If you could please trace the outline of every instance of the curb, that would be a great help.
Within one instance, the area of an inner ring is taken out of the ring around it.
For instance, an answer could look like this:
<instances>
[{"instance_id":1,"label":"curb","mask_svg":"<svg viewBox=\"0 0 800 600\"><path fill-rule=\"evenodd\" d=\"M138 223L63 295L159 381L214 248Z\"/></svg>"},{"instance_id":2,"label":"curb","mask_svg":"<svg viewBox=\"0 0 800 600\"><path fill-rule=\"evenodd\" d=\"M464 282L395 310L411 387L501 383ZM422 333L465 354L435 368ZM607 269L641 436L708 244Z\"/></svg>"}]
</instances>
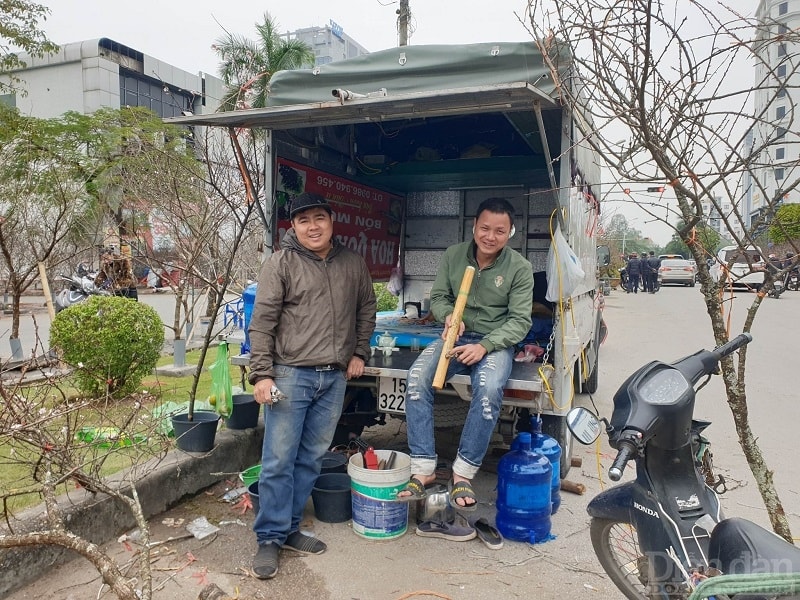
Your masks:
<instances>
[{"instance_id":1,"label":"curb","mask_svg":"<svg viewBox=\"0 0 800 600\"><path fill-rule=\"evenodd\" d=\"M144 471L152 470L135 484L144 513L148 519L167 510L185 498L213 485L224 478L210 474L238 472L260 460L264 429L262 420L257 428L244 430L221 430L217 432L214 449L207 454L189 453L179 450L172 450L162 459L154 459L136 467ZM92 494L82 489L58 497L68 529L75 534L99 545L114 539L137 525L126 504L103 494ZM0 549L0 598L39 579L51 568L81 557L73 551L58 546L33 546L35 547ZM42 504L8 517L15 533L33 532L46 527L47 520ZM0 529L0 536L8 532L8 523L4 523ZM123 481L122 475L110 479Z\"/></svg>"}]
</instances>

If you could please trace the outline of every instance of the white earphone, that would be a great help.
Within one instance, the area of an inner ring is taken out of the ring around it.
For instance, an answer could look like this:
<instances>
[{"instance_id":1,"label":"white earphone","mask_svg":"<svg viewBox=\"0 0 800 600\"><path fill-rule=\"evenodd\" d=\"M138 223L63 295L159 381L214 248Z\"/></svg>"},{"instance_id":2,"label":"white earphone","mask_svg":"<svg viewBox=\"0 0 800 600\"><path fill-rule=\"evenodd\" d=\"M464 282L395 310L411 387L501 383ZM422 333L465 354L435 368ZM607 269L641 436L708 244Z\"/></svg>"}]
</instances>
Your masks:
<instances>
[{"instance_id":1,"label":"white earphone","mask_svg":"<svg viewBox=\"0 0 800 600\"><path fill-rule=\"evenodd\" d=\"M509 239L512 238L515 234L515 226L512 225L509 235ZM475 229L473 225L472 230L473 236L475 232Z\"/></svg>"}]
</instances>

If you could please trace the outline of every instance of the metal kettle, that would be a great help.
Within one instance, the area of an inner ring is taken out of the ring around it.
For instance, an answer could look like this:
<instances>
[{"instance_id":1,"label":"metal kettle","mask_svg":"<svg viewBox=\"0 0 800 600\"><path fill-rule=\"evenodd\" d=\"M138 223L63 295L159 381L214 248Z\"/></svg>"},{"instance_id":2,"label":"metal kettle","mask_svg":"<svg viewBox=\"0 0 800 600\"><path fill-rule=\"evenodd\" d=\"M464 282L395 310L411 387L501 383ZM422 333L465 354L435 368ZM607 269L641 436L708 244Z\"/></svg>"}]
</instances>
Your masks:
<instances>
[{"instance_id":1,"label":"metal kettle","mask_svg":"<svg viewBox=\"0 0 800 600\"><path fill-rule=\"evenodd\" d=\"M418 524L427 521L431 521L445 523L452 523L455 521L456 513L455 507L450 503L450 495L445 485L441 484L435 484L427 488L427 495L424 499L416 500L416 519Z\"/></svg>"}]
</instances>

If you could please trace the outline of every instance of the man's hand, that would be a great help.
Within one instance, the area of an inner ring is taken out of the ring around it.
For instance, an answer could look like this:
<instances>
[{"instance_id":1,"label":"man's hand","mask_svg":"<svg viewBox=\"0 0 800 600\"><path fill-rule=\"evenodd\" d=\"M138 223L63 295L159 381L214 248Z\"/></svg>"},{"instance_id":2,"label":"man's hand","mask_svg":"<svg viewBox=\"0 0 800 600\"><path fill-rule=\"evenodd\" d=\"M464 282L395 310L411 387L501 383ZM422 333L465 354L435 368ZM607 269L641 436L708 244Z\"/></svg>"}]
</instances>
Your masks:
<instances>
[{"instance_id":1,"label":"man's hand","mask_svg":"<svg viewBox=\"0 0 800 600\"><path fill-rule=\"evenodd\" d=\"M274 380L269 378L259 380L254 386L253 391L254 398L257 403L271 405L272 403L271 388L275 385Z\"/></svg>"},{"instance_id":2,"label":"man's hand","mask_svg":"<svg viewBox=\"0 0 800 600\"><path fill-rule=\"evenodd\" d=\"M478 343L454 347L449 353L449 357L454 358L463 364L470 366L479 362L487 353L486 348Z\"/></svg>"},{"instance_id":3,"label":"man's hand","mask_svg":"<svg viewBox=\"0 0 800 600\"><path fill-rule=\"evenodd\" d=\"M447 334L450 328L452 314L446 316L443 331L441 335L442 339L447 339ZM462 320L459 324L458 336L457 334L456 342L464 332L466 328Z\"/></svg>"},{"instance_id":4,"label":"man's hand","mask_svg":"<svg viewBox=\"0 0 800 600\"><path fill-rule=\"evenodd\" d=\"M364 360L357 356L353 356L349 361L346 373L346 379L349 380L363 376L365 363Z\"/></svg>"}]
</instances>

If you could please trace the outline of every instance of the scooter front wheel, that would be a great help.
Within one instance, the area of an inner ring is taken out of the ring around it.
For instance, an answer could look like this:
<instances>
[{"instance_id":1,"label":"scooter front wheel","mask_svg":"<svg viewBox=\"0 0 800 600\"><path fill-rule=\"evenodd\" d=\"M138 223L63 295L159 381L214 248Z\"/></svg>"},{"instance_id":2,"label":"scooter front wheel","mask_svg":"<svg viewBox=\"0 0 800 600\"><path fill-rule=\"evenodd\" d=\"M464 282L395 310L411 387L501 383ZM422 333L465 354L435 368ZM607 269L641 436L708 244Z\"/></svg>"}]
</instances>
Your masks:
<instances>
[{"instance_id":1,"label":"scooter front wheel","mask_svg":"<svg viewBox=\"0 0 800 600\"><path fill-rule=\"evenodd\" d=\"M597 518L592 518L590 524L590 536L594 550L602 567L619 590L630 600L648 600L647 589L647 557L640 551L636 529L632 524L612 520Z\"/></svg>"}]
</instances>

